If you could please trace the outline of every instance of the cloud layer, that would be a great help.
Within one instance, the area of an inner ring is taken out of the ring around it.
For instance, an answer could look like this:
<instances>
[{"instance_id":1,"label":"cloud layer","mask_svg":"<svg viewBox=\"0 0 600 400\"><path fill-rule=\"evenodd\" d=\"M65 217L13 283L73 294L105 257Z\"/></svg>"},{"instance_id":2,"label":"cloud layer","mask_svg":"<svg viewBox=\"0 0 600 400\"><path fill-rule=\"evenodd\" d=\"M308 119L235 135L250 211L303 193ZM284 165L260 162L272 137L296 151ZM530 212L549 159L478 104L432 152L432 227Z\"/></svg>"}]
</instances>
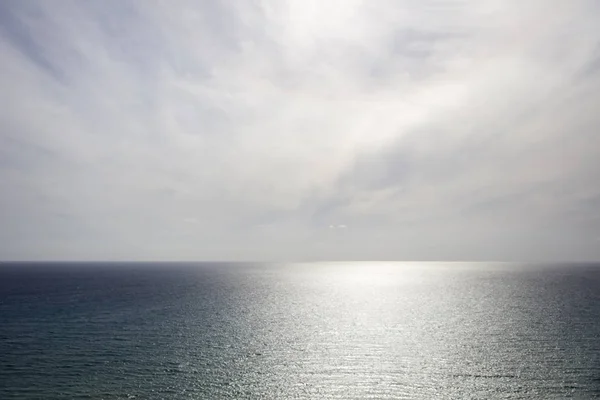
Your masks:
<instances>
[{"instance_id":1,"label":"cloud layer","mask_svg":"<svg viewBox=\"0 0 600 400\"><path fill-rule=\"evenodd\" d=\"M129 0L29 2L6 0L0 7L0 259L257 260L374 259L600 260L600 117L596 111L600 100L600 7L592 0L519 2L494 0L375 0L133 1Z\"/></svg>"}]
</instances>

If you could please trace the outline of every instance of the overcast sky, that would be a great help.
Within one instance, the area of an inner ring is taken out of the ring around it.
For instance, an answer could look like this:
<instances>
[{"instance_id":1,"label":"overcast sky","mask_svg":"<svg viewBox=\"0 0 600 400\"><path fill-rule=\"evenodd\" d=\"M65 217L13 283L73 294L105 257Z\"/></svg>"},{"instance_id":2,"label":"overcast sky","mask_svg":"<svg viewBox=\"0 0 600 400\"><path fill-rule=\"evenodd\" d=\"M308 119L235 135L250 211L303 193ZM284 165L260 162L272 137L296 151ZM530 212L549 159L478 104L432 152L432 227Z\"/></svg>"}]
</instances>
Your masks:
<instances>
[{"instance_id":1,"label":"overcast sky","mask_svg":"<svg viewBox=\"0 0 600 400\"><path fill-rule=\"evenodd\" d=\"M0 260L600 260L600 6L597 0L363 0L37 1L1 0L0 13Z\"/></svg>"}]
</instances>

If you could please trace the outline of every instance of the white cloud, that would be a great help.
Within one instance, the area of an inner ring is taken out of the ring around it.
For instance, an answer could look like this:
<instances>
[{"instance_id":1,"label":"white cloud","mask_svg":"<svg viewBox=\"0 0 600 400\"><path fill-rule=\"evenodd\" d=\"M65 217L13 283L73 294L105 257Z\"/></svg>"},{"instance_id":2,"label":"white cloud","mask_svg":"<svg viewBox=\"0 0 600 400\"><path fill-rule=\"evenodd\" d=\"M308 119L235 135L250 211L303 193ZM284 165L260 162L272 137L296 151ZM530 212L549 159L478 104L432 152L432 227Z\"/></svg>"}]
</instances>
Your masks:
<instances>
[{"instance_id":1,"label":"white cloud","mask_svg":"<svg viewBox=\"0 0 600 400\"><path fill-rule=\"evenodd\" d=\"M599 9L593 1L452 1L294 1L214 2L108 1L93 4L64 0L34 3L7 1L0 8L0 83L4 89L0 99L0 220L0 258L253 259L404 258L600 258L593 239L600 231L597 216L600 139L596 133L600 59L600 30L596 25ZM348 234L329 236L323 227L345 228ZM557 254L556 241L566 243Z\"/></svg>"}]
</instances>

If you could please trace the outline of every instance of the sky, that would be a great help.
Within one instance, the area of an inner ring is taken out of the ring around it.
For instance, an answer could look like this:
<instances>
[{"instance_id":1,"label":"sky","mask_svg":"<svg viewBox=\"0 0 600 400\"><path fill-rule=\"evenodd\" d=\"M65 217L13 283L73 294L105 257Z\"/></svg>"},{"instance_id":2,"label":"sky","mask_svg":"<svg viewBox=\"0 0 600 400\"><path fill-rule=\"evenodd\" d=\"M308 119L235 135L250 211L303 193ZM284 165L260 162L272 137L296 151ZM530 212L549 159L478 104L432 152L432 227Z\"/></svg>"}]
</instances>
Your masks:
<instances>
[{"instance_id":1,"label":"sky","mask_svg":"<svg viewBox=\"0 0 600 400\"><path fill-rule=\"evenodd\" d=\"M171 0L39 1L1 0L0 13L0 260L215 260L300 261L323 260L431 260L600 261L600 13L597 0L255 0Z\"/></svg>"}]
</instances>

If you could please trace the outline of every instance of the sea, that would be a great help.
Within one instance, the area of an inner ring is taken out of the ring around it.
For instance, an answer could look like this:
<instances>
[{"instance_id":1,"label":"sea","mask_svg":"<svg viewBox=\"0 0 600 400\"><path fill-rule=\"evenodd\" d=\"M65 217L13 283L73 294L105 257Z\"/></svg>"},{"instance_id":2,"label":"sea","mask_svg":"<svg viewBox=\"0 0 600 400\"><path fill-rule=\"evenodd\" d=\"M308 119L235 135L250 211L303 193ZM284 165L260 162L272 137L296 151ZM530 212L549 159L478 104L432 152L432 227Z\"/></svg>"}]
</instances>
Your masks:
<instances>
[{"instance_id":1,"label":"sea","mask_svg":"<svg viewBox=\"0 0 600 400\"><path fill-rule=\"evenodd\" d=\"M0 399L463 399L600 399L600 264L557 264L397 262L314 263L0 263Z\"/></svg>"}]
</instances>

